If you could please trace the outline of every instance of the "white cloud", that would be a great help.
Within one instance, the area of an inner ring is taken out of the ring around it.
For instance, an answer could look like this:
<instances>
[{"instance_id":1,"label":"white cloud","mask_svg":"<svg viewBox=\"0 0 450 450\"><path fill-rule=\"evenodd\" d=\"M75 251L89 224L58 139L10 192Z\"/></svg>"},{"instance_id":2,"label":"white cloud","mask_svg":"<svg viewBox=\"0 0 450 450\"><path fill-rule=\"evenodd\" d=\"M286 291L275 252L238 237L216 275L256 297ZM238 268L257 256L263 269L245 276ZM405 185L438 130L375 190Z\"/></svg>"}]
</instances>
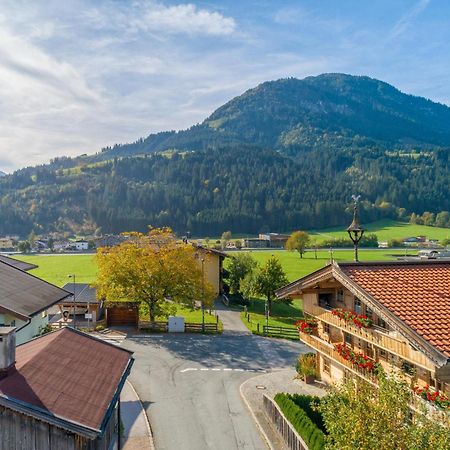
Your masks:
<instances>
[{"instance_id":1,"label":"white cloud","mask_svg":"<svg viewBox=\"0 0 450 450\"><path fill-rule=\"evenodd\" d=\"M431 0L419 0L416 4L407 11L395 24L391 30L389 37L392 38L396 38L403 34L412 24L422 12L426 9L429 4Z\"/></svg>"},{"instance_id":2,"label":"white cloud","mask_svg":"<svg viewBox=\"0 0 450 450\"><path fill-rule=\"evenodd\" d=\"M229 35L236 31L237 26L235 20L230 17L226 17L217 12L212 12L205 9L198 9L194 4L182 4L168 7L157 3L146 7L143 17L135 23L144 30L159 30L174 33L200 34L213 35Z\"/></svg>"}]
</instances>

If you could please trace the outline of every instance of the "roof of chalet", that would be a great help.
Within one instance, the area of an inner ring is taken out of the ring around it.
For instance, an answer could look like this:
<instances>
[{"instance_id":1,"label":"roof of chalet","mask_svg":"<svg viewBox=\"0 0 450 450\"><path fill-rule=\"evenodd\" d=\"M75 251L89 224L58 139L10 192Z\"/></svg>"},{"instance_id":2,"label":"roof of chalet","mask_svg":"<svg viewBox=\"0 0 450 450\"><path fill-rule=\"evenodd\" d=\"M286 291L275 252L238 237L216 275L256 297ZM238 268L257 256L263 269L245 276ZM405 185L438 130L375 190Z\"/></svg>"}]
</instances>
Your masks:
<instances>
[{"instance_id":1,"label":"roof of chalet","mask_svg":"<svg viewBox=\"0 0 450 450\"><path fill-rule=\"evenodd\" d=\"M194 248L207 253L215 254L221 257L225 258L231 256L227 254L227 253L213 248L205 247L201 245L193 243Z\"/></svg>"},{"instance_id":2,"label":"roof of chalet","mask_svg":"<svg viewBox=\"0 0 450 450\"><path fill-rule=\"evenodd\" d=\"M15 316L22 318L28 318L37 314L45 310L70 295L70 293L58 287L32 275L8 263L0 261L0 310L5 310Z\"/></svg>"},{"instance_id":3,"label":"roof of chalet","mask_svg":"<svg viewBox=\"0 0 450 450\"><path fill-rule=\"evenodd\" d=\"M97 303L101 303L96 297L96 289L92 287L86 283L75 283L75 303L89 303L93 304ZM64 300L68 302L73 302L74 283L68 283L62 288L67 291L71 294L70 298Z\"/></svg>"},{"instance_id":4,"label":"roof of chalet","mask_svg":"<svg viewBox=\"0 0 450 450\"><path fill-rule=\"evenodd\" d=\"M34 264L32 264L12 258L4 255L0 255L0 262L4 262L19 269L24 271L28 271L37 268L38 266Z\"/></svg>"},{"instance_id":5,"label":"roof of chalet","mask_svg":"<svg viewBox=\"0 0 450 450\"><path fill-rule=\"evenodd\" d=\"M0 381L0 404L72 431L90 436L102 432L113 409L134 360L131 352L100 340L79 331L67 327L34 339L16 348L16 365L12 372Z\"/></svg>"},{"instance_id":6,"label":"roof of chalet","mask_svg":"<svg viewBox=\"0 0 450 450\"><path fill-rule=\"evenodd\" d=\"M323 274L331 271L333 275L340 275L358 287L361 291L380 304L441 354L450 357L450 261L416 261L412 262L396 261L383 262L335 263L308 275L278 290L276 294L280 297L289 296L309 286Z\"/></svg>"}]
</instances>

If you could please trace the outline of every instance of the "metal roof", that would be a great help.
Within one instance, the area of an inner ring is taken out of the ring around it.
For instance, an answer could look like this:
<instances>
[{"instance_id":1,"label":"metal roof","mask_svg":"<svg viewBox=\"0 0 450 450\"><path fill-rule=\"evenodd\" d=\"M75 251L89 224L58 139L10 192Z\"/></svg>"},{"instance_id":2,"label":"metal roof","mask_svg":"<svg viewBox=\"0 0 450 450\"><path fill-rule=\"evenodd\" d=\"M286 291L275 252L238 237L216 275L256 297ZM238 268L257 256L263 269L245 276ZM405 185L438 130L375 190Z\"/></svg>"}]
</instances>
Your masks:
<instances>
[{"instance_id":1,"label":"metal roof","mask_svg":"<svg viewBox=\"0 0 450 450\"><path fill-rule=\"evenodd\" d=\"M57 426L92 437L103 432L109 416L116 403L134 360L131 352L100 340L79 331L68 327L39 337L17 347L15 370L0 381L0 403L12 409L46 421Z\"/></svg>"},{"instance_id":2,"label":"metal roof","mask_svg":"<svg viewBox=\"0 0 450 450\"><path fill-rule=\"evenodd\" d=\"M0 262L0 309L5 310L18 317L31 317L45 310L70 295L70 293L58 287L4 262Z\"/></svg>"},{"instance_id":3,"label":"metal roof","mask_svg":"<svg viewBox=\"0 0 450 450\"><path fill-rule=\"evenodd\" d=\"M0 255L0 262L4 262L21 270L26 271L34 269L38 267L37 265L28 263L23 261L12 258L4 255Z\"/></svg>"},{"instance_id":4,"label":"metal roof","mask_svg":"<svg viewBox=\"0 0 450 450\"><path fill-rule=\"evenodd\" d=\"M81 303L85 304L89 303L93 304L97 303L101 303L101 301L97 300L96 295L96 289L92 287L86 283L75 283L75 303ZM68 283L62 288L72 294L74 291L74 283ZM66 302L73 302L73 295L69 295L71 296L64 301Z\"/></svg>"}]
</instances>

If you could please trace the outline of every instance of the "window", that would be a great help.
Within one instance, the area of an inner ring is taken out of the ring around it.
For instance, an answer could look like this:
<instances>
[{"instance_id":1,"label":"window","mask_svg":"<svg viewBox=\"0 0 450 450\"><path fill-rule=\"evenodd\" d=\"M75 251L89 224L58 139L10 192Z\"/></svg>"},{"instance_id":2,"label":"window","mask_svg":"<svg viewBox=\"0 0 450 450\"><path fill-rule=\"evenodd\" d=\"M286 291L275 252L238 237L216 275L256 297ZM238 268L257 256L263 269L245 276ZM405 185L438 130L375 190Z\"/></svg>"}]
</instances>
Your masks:
<instances>
[{"instance_id":1,"label":"window","mask_svg":"<svg viewBox=\"0 0 450 450\"><path fill-rule=\"evenodd\" d=\"M379 359L387 360L387 352L383 349L379 349L379 352L378 353Z\"/></svg>"},{"instance_id":2,"label":"window","mask_svg":"<svg viewBox=\"0 0 450 450\"><path fill-rule=\"evenodd\" d=\"M411 376L415 375L416 371L415 366L407 361L402 361L401 366L402 371L406 374Z\"/></svg>"},{"instance_id":3,"label":"window","mask_svg":"<svg viewBox=\"0 0 450 450\"><path fill-rule=\"evenodd\" d=\"M368 318L372 319L373 315L373 312L371 308L367 306L365 308L365 313Z\"/></svg>"},{"instance_id":4,"label":"window","mask_svg":"<svg viewBox=\"0 0 450 450\"><path fill-rule=\"evenodd\" d=\"M338 302L343 303L344 301L344 290L342 289L338 289L337 292L336 297Z\"/></svg>"},{"instance_id":5,"label":"window","mask_svg":"<svg viewBox=\"0 0 450 450\"><path fill-rule=\"evenodd\" d=\"M349 333L344 333L344 340L346 344L352 346L353 342L352 335L348 334Z\"/></svg>"},{"instance_id":6,"label":"window","mask_svg":"<svg viewBox=\"0 0 450 450\"><path fill-rule=\"evenodd\" d=\"M387 329L387 325L385 321L379 317L378 316L377 325L382 328Z\"/></svg>"},{"instance_id":7,"label":"window","mask_svg":"<svg viewBox=\"0 0 450 450\"><path fill-rule=\"evenodd\" d=\"M363 313L362 312L362 304L360 299L356 297L354 299L354 311L359 314Z\"/></svg>"},{"instance_id":8,"label":"window","mask_svg":"<svg viewBox=\"0 0 450 450\"><path fill-rule=\"evenodd\" d=\"M323 372L326 373L330 375L331 373L331 367L330 360L327 358L323 358Z\"/></svg>"},{"instance_id":9,"label":"window","mask_svg":"<svg viewBox=\"0 0 450 450\"><path fill-rule=\"evenodd\" d=\"M326 323L323 323L323 332L327 334L330 334L330 325Z\"/></svg>"},{"instance_id":10,"label":"window","mask_svg":"<svg viewBox=\"0 0 450 450\"><path fill-rule=\"evenodd\" d=\"M330 309L333 295L330 293L319 293L318 296L319 302L319 306L326 309Z\"/></svg>"}]
</instances>

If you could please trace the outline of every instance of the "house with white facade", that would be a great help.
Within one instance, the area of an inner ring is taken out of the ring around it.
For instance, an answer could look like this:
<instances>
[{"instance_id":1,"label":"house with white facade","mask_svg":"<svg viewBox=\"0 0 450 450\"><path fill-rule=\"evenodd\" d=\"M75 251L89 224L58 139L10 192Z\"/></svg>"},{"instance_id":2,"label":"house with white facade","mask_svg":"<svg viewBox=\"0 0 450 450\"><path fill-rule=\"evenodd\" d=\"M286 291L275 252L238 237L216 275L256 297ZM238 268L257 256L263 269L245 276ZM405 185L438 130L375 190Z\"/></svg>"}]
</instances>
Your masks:
<instances>
[{"instance_id":1,"label":"house with white facade","mask_svg":"<svg viewBox=\"0 0 450 450\"><path fill-rule=\"evenodd\" d=\"M65 298L71 295L71 293L34 276L17 267L17 264L12 264L2 259L0 262L0 327L16 327L16 342L19 344L26 342L39 334L42 329L48 324L48 319L47 310Z\"/></svg>"}]
</instances>

